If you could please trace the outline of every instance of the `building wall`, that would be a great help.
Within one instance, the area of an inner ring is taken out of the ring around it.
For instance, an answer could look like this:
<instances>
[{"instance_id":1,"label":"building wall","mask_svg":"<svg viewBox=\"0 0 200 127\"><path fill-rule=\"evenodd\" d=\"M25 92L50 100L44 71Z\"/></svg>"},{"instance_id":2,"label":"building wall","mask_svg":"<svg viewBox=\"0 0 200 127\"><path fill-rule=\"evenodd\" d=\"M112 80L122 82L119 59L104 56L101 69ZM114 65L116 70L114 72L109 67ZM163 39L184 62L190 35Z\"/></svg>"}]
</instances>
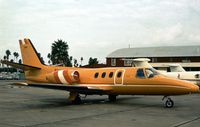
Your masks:
<instances>
[{"instance_id":1,"label":"building wall","mask_svg":"<svg viewBox=\"0 0 200 127\"><path fill-rule=\"evenodd\" d=\"M151 59L152 62L200 62L200 57L196 57L190 56L192 57L160 57L148 58Z\"/></svg>"},{"instance_id":2,"label":"building wall","mask_svg":"<svg viewBox=\"0 0 200 127\"><path fill-rule=\"evenodd\" d=\"M114 66L113 67L123 67L124 65L124 60L123 62L122 58L116 58L116 65ZM108 67L112 67L112 65L111 64L111 58L107 58L106 61L106 63Z\"/></svg>"},{"instance_id":3,"label":"building wall","mask_svg":"<svg viewBox=\"0 0 200 127\"><path fill-rule=\"evenodd\" d=\"M191 56L192 57L158 57L148 58L151 60L150 63L151 64L156 68L161 68L163 67L165 71L166 70L169 70L168 67L165 66L165 67L162 65L167 64L174 63L178 63L184 67L187 71L200 71L200 55L199 57L195 57ZM112 59L116 59L116 65L114 66L111 65L111 59L113 58L106 58L106 63L108 67L130 67L133 65L125 66L124 63L124 59L136 59L133 57L131 58L114 58Z\"/></svg>"}]
</instances>

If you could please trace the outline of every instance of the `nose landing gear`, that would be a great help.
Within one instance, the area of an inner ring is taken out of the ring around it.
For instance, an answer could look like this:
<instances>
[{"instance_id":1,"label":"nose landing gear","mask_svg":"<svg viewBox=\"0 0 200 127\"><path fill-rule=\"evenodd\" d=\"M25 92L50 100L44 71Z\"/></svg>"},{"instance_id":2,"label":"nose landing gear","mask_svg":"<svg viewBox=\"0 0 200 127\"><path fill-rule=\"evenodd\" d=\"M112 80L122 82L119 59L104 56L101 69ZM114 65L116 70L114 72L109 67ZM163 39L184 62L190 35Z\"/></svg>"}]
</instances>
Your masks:
<instances>
[{"instance_id":1,"label":"nose landing gear","mask_svg":"<svg viewBox=\"0 0 200 127\"><path fill-rule=\"evenodd\" d=\"M172 99L168 96L164 96L162 100L165 100L166 99L165 103L165 107L168 108L172 108L174 105L174 103Z\"/></svg>"}]
</instances>

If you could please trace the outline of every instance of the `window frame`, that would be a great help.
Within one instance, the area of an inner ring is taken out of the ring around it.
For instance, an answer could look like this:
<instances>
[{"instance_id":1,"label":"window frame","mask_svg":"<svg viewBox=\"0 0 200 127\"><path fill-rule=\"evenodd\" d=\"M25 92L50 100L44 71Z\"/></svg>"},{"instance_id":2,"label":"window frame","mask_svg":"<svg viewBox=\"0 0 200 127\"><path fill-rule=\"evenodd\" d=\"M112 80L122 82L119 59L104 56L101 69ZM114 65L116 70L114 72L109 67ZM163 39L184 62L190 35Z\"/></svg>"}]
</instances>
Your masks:
<instances>
[{"instance_id":1,"label":"window frame","mask_svg":"<svg viewBox=\"0 0 200 127\"><path fill-rule=\"evenodd\" d=\"M130 60L124 60L124 66L131 67L133 64L134 63Z\"/></svg>"},{"instance_id":2,"label":"window frame","mask_svg":"<svg viewBox=\"0 0 200 127\"><path fill-rule=\"evenodd\" d=\"M116 66L116 58L111 58L111 66Z\"/></svg>"}]
</instances>

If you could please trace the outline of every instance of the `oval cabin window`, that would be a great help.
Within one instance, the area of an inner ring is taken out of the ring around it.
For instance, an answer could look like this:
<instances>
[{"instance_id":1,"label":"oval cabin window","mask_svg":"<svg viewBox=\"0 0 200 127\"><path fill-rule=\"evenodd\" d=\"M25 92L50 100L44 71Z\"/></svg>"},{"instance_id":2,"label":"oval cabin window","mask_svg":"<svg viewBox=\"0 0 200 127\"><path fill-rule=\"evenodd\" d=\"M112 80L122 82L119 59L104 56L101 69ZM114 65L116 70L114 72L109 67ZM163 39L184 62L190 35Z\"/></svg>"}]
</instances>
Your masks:
<instances>
[{"instance_id":1,"label":"oval cabin window","mask_svg":"<svg viewBox=\"0 0 200 127\"><path fill-rule=\"evenodd\" d=\"M113 72L110 72L109 74L109 78L112 78L113 76Z\"/></svg>"},{"instance_id":2,"label":"oval cabin window","mask_svg":"<svg viewBox=\"0 0 200 127\"><path fill-rule=\"evenodd\" d=\"M103 72L102 74L102 78L105 78L106 74L106 72Z\"/></svg>"},{"instance_id":3,"label":"oval cabin window","mask_svg":"<svg viewBox=\"0 0 200 127\"><path fill-rule=\"evenodd\" d=\"M122 74L122 72L118 72L117 75L118 78L120 78Z\"/></svg>"},{"instance_id":4,"label":"oval cabin window","mask_svg":"<svg viewBox=\"0 0 200 127\"><path fill-rule=\"evenodd\" d=\"M94 78L97 78L99 74L97 71L94 76Z\"/></svg>"}]
</instances>

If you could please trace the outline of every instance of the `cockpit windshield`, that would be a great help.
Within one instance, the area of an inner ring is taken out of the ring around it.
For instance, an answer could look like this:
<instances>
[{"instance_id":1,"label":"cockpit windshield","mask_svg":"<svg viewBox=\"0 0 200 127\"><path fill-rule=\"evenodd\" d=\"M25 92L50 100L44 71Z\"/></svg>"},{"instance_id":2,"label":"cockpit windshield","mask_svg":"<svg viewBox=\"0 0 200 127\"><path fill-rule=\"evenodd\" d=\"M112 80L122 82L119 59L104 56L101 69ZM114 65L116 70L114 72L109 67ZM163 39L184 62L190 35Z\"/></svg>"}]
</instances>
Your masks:
<instances>
[{"instance_id":1,"label":"cockpit windshield","mask_svg":"<svg viewBox=\"0 0 200 127\"><path fill-rule=\"evenodd\" d=\"M160 74L153 68L139 68L136 73L136 77L139 78L153 78L154 76ZM145 75L146 75L146 76L145 77Z\"/></svg>"},{"instance_id":2,"label":"cockpit windshield","mask_svg":"<svg viewBox=\"0 0 200 127\"><path fill-rule=\"evenodd\" d=\"M155 77L153 76L160 74L153 68L145 68L145 70L147 78L150 78Z\"/></svg>"}]
</instances>

